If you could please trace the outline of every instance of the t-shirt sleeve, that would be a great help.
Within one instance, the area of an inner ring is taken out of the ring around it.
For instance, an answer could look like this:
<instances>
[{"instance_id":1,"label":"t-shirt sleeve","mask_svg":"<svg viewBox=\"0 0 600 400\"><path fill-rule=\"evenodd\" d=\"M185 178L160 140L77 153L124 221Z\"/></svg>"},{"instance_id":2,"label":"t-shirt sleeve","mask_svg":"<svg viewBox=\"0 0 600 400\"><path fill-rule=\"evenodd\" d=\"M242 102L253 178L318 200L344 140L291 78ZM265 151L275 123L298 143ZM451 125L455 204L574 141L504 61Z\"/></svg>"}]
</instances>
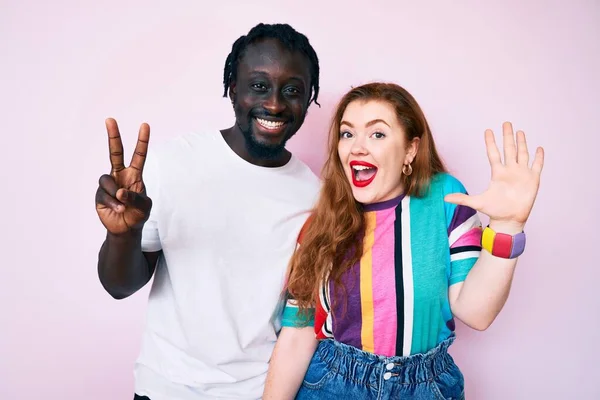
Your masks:
<instances>
[{"instance_id":1,"label":"t-shirt sleeve","mask_svg":"<svg viewBox=\"0 0 600 400\"><path fill-rule=\"evenodd\" d=\"M286 303L283 311L282 322L282 327L292 327L296 328L307 327L314 327L314 316L315 312L314 308L310 308L305 312L301 312L294 299L288 294Z\"/></svg>"},{"instance_id":2,"label":"t-shirt sleeve","mask_svg":"<svg viewBox=\"0 0 600 400\"><path fill-rule=\"evenodd\" d=\"M301 312L296 301L287 289L287 280L286 283L286 303L284 307L282 318L282 327L292 327L297 328L314 326L314 318L315 312L314 308L310 308L305 312ZM302 239L311 218L309 217L302 228L297 240L296 251L298 250L301 245Z\"/></svg>"},{"instance_id":3,"label":"t-shirt sleeve","mask_svg":"<svg viewBox=\"0 0 600 400\"><path fill-rule=\"evenodd\" d=\"M450 268L449 285L463 282L481 254L481 245L482 225L476 210L466 206L457 205L446 202L445 204L450 256ZM459 193L468 194L463 185L456 179L449 176L446 183L444 195L455 193Z\"/></svg>"},{"instance_id":4,"label":"t-shirt sleeve","mask_svg":"<svg viewBox=\"0 0 600 400\"><path fill-rule=\"evenodd\" d=\"M142 232L142 237L141 246L143 252L154 252L162 250L158 226L158 216L160 212L160 192L159 175L157 155L149 153L144 166L143 175L143 180L146 188L146 192L153 202L149 218L144 225Z\"/></svg>"}]
</instances>

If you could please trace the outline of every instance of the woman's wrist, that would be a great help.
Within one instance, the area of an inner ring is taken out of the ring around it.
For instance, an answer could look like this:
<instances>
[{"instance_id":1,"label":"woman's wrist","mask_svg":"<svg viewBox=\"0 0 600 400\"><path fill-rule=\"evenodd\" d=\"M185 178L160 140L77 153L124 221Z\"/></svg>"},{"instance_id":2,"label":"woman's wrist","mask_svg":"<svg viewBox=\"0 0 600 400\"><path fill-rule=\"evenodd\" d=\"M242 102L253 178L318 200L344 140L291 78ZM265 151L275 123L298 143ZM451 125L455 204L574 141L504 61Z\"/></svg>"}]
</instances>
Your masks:
<instances>
[{"instance_id":1,"label":"woman's wrist","mask_svg":"<svg viewBox=\"0 0 600 400\"><path fill-rule=\"evenodd\" d=\"M500 258L511 259L519 257L525 249L526 239L525 233L523 232L524 224L500 221L490 221L489 225L483 231L481 243L484 250L495 256Z\"/></svg>"},{"instance_id":2,"label":"woman's wrist","mask_svg":"<svg viewBox=\"0 0 600 400\"><path fill-rule=\"evenodd\" d=\"M490 219L488 227L497 233L501 233L511 235L515 235L519 233L523 232L525 224L517 222L511 221L498 221Z\"/></svg>"}]
</instances>

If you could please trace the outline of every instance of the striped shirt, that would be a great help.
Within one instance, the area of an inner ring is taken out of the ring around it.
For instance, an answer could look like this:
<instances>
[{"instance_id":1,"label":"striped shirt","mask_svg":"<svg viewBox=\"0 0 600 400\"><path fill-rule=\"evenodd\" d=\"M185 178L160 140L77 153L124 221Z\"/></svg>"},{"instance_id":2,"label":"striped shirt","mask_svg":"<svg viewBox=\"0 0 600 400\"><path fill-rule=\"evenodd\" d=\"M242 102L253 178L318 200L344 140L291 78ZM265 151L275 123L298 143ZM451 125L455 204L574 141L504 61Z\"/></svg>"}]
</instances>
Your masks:
<instances>
[{"instance_id":1,"label":"striped shirt","mask_svg":"<svg viewBox=\"0 0 600 400\"><path fill-rule=\"evenodd\" d=\"M450 336L455 327L448 296L449 286L463 281L478 258L481 250L481 223L475 210L444 202L444 196L451 193L466 193L464 186L449 174L438 174L432 180L428 193L422 197L399 197L380 203L365 205L366 230L364 234L362 258L342 275L345 291L330 281L323 285L311 321L318 339L332 338L365 351L386 356L407 356L428 351ZM283 313L282 326L298 326L303 323L293 299L289 298Z\"/></svg>"}]
</instances>

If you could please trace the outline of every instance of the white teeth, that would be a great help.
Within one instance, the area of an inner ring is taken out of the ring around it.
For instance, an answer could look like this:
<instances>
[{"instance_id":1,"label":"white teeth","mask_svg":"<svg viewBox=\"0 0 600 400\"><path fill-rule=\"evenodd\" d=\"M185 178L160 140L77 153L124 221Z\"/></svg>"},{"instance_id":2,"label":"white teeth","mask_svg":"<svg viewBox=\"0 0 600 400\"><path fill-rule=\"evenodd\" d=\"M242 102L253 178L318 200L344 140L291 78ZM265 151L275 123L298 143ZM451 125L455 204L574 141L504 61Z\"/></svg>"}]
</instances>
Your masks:
<instances>
[{"instance_id":1,"label":"white teeth","mask_svg":"<svg viewBox=\"0 0 600 400\"><path fill-rule=\"evenodd\" d=\"M262 126L264 127L273 129L274 128L278 128L284 125L284 122L279 122L269 121L264 119L258 118L256 118L257 122Z\"/></svg>"},{"instance_id":2,"label":"white teeth","mask_svg":"<svg viewBox=\"0 0 600 400\"><path fill-rule=\"evenodd\" d=\"M353 169L357 171L371 169L375 168L374 167L370 167L359 165L355 165L351 167L353 168Z\"/></svg>"}]
</instances>

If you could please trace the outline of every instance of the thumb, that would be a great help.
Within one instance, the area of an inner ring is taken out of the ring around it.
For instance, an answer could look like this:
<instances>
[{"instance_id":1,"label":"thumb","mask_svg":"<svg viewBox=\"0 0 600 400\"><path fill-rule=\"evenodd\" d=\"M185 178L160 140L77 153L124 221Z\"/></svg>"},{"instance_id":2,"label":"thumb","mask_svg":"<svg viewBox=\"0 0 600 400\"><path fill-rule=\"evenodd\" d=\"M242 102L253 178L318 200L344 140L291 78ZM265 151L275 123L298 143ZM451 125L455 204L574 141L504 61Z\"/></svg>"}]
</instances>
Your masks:
<instances>
[{"instance_id":1,"label":"thumb","mask_svg":"<svg viewBox=\"0 0 600 400\"><path fill-rule=\"evenodd\" d=\"M454 194L450 194L446 195L444 199L446 202L458 205L472 207L470 208L475 208L474 205L475 201L474 200L471 196L461 193L452 193Z\"/></svg>"},{"instance_id":2,"label":"thumb","mask_svg":"<svg viewBox=\"0 0 600 400\"><path fill-rule=\"evenodd\" d=\"M132 208L136 209L140 211L145 215L147 215L151 209L152 203L151 199L145 195L124 189L120 188L116 194L117 199L121 202L128 208Z\"/></svg>"}]
</instances>

